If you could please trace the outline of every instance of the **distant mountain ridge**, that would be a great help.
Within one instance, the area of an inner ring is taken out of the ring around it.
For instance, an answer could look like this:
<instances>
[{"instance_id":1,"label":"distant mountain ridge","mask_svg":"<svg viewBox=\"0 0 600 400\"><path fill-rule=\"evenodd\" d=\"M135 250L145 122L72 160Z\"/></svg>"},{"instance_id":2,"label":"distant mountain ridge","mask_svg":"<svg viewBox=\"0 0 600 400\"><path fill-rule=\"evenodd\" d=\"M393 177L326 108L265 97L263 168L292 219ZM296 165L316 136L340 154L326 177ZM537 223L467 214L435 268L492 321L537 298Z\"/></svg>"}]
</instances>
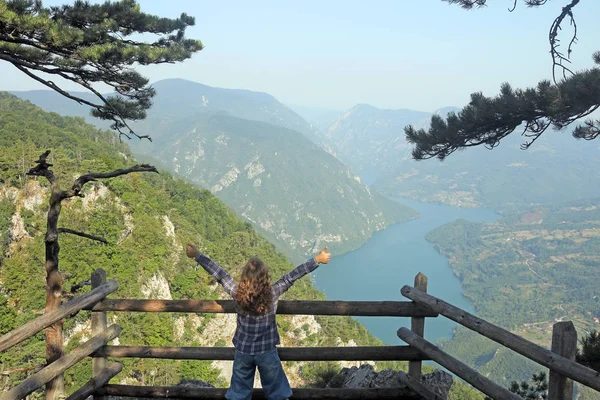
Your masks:
<instances>
[{"instance_id":1,"label":"distant mountain ridge","mask_svg":"<svg viewBox=\"0 0 600 400\"><path fill-rule=\"evenodd\" d=\"M331 250L338 253L354 249L362 245L374 232L390 224L416 217L415 211L371 191L339 161L314 143L318 138L310 138L312 127L298 115L268 94L241 90L221 89L182 80L166 80L153 84L158 93L147 119L133 124L137 131L151 136L154 142L132 141L128 142L136 156L157 159L162 166L190 181L209 189L239 214L249 220L271 241L295 260L299 260L321 245L329 244ZM70 115L81 115L84 109L74 103L67 109L68 104L51 100L61 95L50 93L23 92L15 94L31 101L48 110Z\"/></svg>"},{"instance_id":2,"label":"distant mountain ridge","mask_svg":"<svg viewBox=\"0 0 600 400\"><path fill-rule=\"evenodd\" d=\"M324 131L328 129L330 125L342 115L343 111L327 109L319 107L314 107L295 105L288 104L286 105L312 125L315 129Z\"/></svg>"},{"instance_id":3,"label":"distant mountain ridge","mask_svg":"<svg viewBox=\"0 0 600 400\"><path fill-rule=\"evenodd\" d=\"M414 161L411 155L412 145L406 144L403 128L408 125L427 128L434 113L445 117L450 112L461 111L455 107L445 107L430 113L407 110L383 110L367 105L358 105L349 110L325 132L320 132L331 153L339 157L355 173L365 176L370 176L369 181L373 188L386 195L410 197L418 200L470 207L491 207L497 209L528 207L538 204L554 204L594 197L598 194L595 189L600 183L600 172L595 167L600 159L600 146L594 142L583 142L573 139L568 130L560 132L548 131L528 150L521 150L520 146L525 139L516 133L505 138L498 147L491 151L481 146L467 149L451 155L444 161L432 160Z\"/></svg>"},{"instance_id":4,"label":"distant mountain ridge","mask_svg":"<svg viewBox=\"0 0 600 400\"><path fill-rule=\"evenodd\" d=\"M406 152L408 147L405 141L403 129L405 125L412 124L419 126L426 126L432 114L430 113L411 110L389 110L379 109L367 104L359 104L347 111L323 133L323 139L355 173L360 173L367 168L384 168L389 162L387 158L389 153Z\"/></svg>"},{"instance_id":5,"label":"distant mountain ridge","mask_svg":"<svg viewBox=\"0 0 600 400\"><path fill-rule=\"evenodd\" d=\"M153 106L148 112L154 123L168 124L173 122L180 123L190 123L198 115L225 113L234 117L251 120L260 121L295 130L315 141L314 130L309 123L289 108L267 93L240 89L229 89L213 87L184 79L164 79L151 84L158 94L153 100ZM84 117L90 123L105 128L109 125L89 116L89 107L78 104L50 90L36 90L32 91L16 91L10 92L23 99L28 100L46 110L64 115L79 116ZM95 97L89 93L83 92L75 92L82 98L96 101ZM148 125L145 121L131 124L138 129L146 130Z\"/></svg>"},{"instance_id":6,"label":"distant mountain ridge","mask_svg":"<svg viewBox=\"0 0 600 400\"><path fill-rule=\"evenodd\" d=\"M179 124L175 130L163 131L158 123L151 132L156 144L137 143L132 146L135 152L149 155L161 160L173 171L186 179L210 190L253 224L267 237L287 253L301 257L326 244L335 252L342 252L359 247L374 231L382 229L390 223L416 217L416 212L371 191L338 160L297 132L262 122L246 120L223 114L215 114L195 118L189 125Z\"/></svg>"}]
</instances>

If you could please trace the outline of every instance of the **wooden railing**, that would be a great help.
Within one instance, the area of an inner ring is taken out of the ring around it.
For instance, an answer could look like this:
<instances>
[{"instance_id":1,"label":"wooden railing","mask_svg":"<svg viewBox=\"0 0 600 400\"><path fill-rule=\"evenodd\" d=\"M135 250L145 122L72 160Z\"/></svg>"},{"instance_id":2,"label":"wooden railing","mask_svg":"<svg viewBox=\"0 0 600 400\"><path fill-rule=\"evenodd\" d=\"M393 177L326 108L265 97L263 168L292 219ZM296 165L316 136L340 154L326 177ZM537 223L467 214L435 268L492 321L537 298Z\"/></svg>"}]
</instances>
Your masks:
<instances>
[{"instance_id":1,"label":"wooden railing","mask_svg":"<svg viewBox=\"0 0 600 400\"><path fill-rule=\"evenodd\" d=\"M548 400L571 400L573 396L573 385L572 380L594 389L600 391L600 373L575 362L575 358L577 341L575 329L571 322L560 322L554 325L551 351L546 349L504 329L488 322L446 302L414 287L404 286L401 290L402 295L412 300L416 303L430 308L434 311L512 350L545 367L550 369ZM509 396L504 393L505 389L498 386L467 366L407 329L402 327L397 333L401 339L486 394L495 399L521 399L515 395Z\"/></svg>"},{"instance_id":2,"label":"wooden railing","mask_svg":"<svg viewBox=\"0 0 600 400\"><path fill-rule=\"evenodd\" d=\"M121 328L117 324L99 332L95 332L91 339L75 348L71 353L64 355L57 360L46 366L3 394L0 400L21 399L38 389L62 374L66 370L92 354L120 334ZM87 307L92 306L118 288L117 282L113 280L109 282L104 281L87 293L64 304L60 307L45 314L0 337L0 353L20 343L53 324Z\"/></svg>"},{"instance_id":3,"label":"wooden railing","mask_svg":"<svg viewBox=\"0 0 600 400\"><path fill-rule=\"evenodd\" d=\"M424 339L425 319L442 315L499 343L550 369L549 386L549 400L571 400L573 393L573 380L600 391L600 378L598 373L573 361L576 347L576 334L571 323L562 322L555 325L551 350L545 349L426 293L428 278L418 273L413 287L404 286L400 292L411 301L279 301L278 314L411 317L411 329L400 328L396 334L409 346L307 347L282 347L278 350L280 358L285 361L409 361L409 373L400 375L406 387L373 389L294 389L293 399L361 398L366 399L440 399L431 390L421 384L422 360L433 360L494 399L521 399L517 395L498 385ZM58 376L85 357L92 357L92 379L66 399L81 400L93 394L98 400L107 395L131 397L223 399L226 388L193 388L177 386L140 386L108 384L123 368L119 362L108 365L107 358L146 358L188 360L234 360L234 349L230 347L178 347L112 346L107 343L119 335L120 329L118 325L107 326L107 312L236 313L233 300L162 300L108 299L104 298L117 289L116 281L106 282L106 274L100 269L92 273L92 291L5 335L0 338L0 351L4 351L54 323L82 309L91 310L92 338L68 354L34 374L3 395L0 400L12 400L22 398ZM263 390L254 390L253 399L265 398Z\"/></svg>"},{"instance_id":4,"label":"wooden railing","mask_svg":"<svg viewBox=\"0 0 600 400\"><path fill-rule=\"evenodd\" d=\"M407 301L304 301L282 300L278 304L277 314L348 316L378 316L424 318L429 317L437 317L437 313L426 307ZM282 361L420 361L430 359L411 346L359 346L357 347L281 347L277 350ZM94 315L103 315L107 312L157 312L198 313L237 313L234 300L155 300L105 299L92 306L88 306ZM187 360L234 360L234 347L160 347L138 346L112 346L106 345L94 354L94 360L110 358L145 358ZM402 375L407 383L406 388L383 389L324 389L308 388L294 389L294 399L356 398L373 399L423 398L432 399L437 398L433 392L416 381L410 381L406 375ZM212 388L184 388L176 386L162 387L145 387L113 384L104 386L95 393L99 395L146 397L166 397L223 399L226 389ZM255 389L254 398L264 398L264 391Z\"/></svg>"}]
</instances>

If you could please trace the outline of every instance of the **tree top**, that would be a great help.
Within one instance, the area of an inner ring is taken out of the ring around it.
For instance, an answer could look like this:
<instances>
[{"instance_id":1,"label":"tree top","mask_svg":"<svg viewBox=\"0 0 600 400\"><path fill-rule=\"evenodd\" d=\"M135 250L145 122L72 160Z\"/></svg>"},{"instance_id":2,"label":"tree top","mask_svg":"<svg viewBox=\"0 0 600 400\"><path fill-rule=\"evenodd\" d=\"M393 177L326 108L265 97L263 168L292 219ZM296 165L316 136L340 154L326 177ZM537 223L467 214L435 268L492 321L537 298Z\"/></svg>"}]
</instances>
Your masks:
<instances>
[{"instance_id":1,"label":"tree top","mask_svg":"<svg viewBox=\"0 0 600 400\"><path fill-rule=\"evenodd\" d=\"M148 80L133 69L133 65L148 65L184 61L203 48L202 42L185 37L186 28L195 24L194 18L184 13L178 18L172 19L143 13L135 0L106 1L100 4L91 4L87 1L77 0L71 5L44 7L41 0L0 0L0 59L9 62L33 79L71 99L92 107L92 116L112 121L111 127L126 137L150 138L146 135L137 135L129 126L126 120L137 120L145 118L155 92L148 84ZM60 86L61 79L73 82L95 95L97 101L91 101L68 92ZM108 85L115 91L116 95L104 96L96 86L99 82ZM145 41L150 36L154 41Z\"/></svg>"}]
</instances>

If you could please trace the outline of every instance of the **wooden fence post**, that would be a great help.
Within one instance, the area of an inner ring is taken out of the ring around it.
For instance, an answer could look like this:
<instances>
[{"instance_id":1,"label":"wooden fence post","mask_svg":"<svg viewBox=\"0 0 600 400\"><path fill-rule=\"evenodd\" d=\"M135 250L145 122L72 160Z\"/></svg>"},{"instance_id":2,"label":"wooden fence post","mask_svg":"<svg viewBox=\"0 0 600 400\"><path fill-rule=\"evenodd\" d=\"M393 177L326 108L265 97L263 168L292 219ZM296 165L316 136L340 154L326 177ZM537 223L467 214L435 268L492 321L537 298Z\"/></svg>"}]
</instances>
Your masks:
<instances>
[{"instance_id":1,"label":"wooden fence post","mask_svg":"<svg viewBox=\"0 0 600 400\"><path fill-rule=\"evenodd\" d=\"M92 337L99 334L107 329L107 313L100 311L91 311ZM92 378L97 378L107 367L107 357L93 357L92 362ZM94 270L91 276L91 285L93 289L105 283L106 281L106 272L101 268ZM105 400L106 396L93 395L94 400Z\"/></svg>"},{"instance_id":2,"label":"wooden fence post","mask_svg":"<svg viewBox=\"0 0 600 400\"><path fill-rule=\"evenodd\" d=\"M421 378L422 365L422 361L409 361L409 378L414 379L416 382L420 382ZM424 332L424 328L425 318L421 317L411 317L411 330L417 335L423 338ZM426 276L420 272L416 276L414 282L414 287L424 292L427 292L427 285L428 281Z\"/></svg>"},{"instance_id":3,"label":"wooden fence post","mask_svg":"<svg viewBox=\"0 0 600 400\"><path fill-rule=\"evenodd\" d=\"M572 322L568 321L555 323L553 327L551 351L571 360L574 362L577 350L577 333ZM557 372L551 370L549 376L548 400L572 400L573 396L573 381Z\"/></svg>"}]
</instances>

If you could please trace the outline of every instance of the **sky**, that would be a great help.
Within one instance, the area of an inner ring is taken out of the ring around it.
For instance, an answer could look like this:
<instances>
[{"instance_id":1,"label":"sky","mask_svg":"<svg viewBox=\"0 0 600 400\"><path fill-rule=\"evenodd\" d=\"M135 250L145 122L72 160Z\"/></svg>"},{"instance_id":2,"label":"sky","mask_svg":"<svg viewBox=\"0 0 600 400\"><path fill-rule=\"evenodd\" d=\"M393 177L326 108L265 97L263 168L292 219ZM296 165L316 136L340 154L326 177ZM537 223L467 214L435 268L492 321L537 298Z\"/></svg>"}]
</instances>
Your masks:
<instances>
[{"instance_id":1,"label":"sky","mask_svg":"<svg viewBox=\"0 0 600 400\"><path fill-rule=\"evenodd\" d=\"M482 9L467 11L439 0L375 0L371 1L305 0L301 1L241 0L139 0L142 11L168 17L177 17L183 12L196 17L196 25L186 31L188 37L202 40L206 48L183 63L139 68L153 82L168 78L182 78L212 86L268 92L284 103L342 111L360 103L391 109L403 108L430 111L447 106L464 106L473 92L481 91L487 95L496 95L502 82L509 82L515 87L531 86L551 77L551 61L549 53L548 29L568 0L551 0L544 7L529 9L519 0L515 12L508 12L513 0L489 0L490 5ZM577 70L593 67L592 54L599 49L600 29L596 19L600 12L600 0L583 0L574 10L580 37L572 56L573 68ZM44 88L8 64L0 62L0 90L27 90ZM44 5L56 5L69 1L45 0ZM569 29L563 31L563 42L568 41Z\"/></svg>"}]
</instances>

